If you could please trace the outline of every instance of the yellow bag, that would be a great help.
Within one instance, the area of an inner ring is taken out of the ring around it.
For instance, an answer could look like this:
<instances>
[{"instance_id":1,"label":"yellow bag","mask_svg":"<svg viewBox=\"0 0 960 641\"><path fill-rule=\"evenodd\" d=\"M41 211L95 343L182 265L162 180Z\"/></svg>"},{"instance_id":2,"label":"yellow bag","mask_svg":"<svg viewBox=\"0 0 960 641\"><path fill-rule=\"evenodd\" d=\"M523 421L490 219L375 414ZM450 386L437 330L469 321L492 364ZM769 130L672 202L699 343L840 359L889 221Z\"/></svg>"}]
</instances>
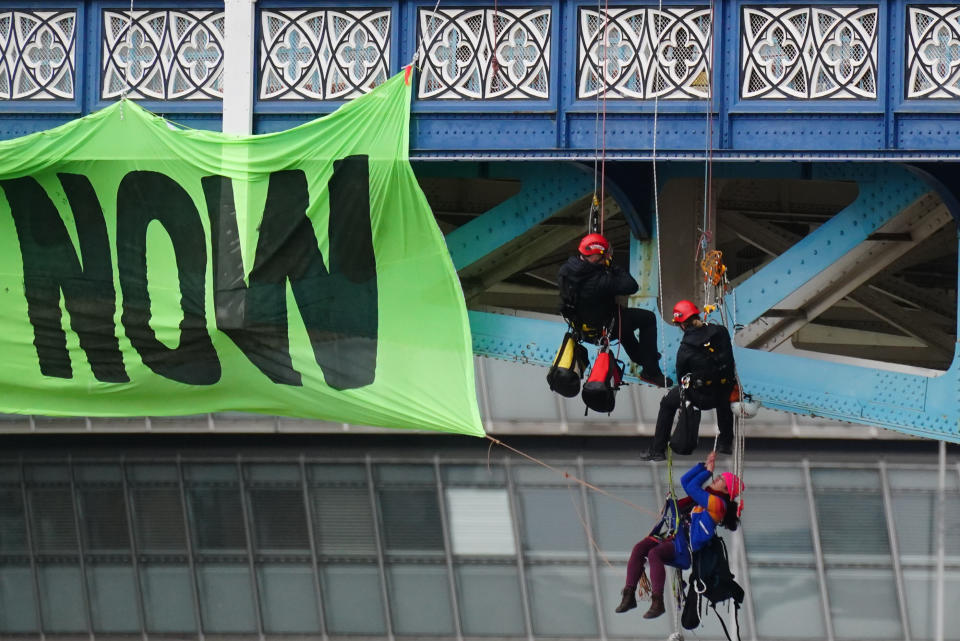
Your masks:
<instances>
[{"instance_id":1,"label":"yellow bag","mask_svg":"<svg viewBox=\"0 0 960 641\"><path fill-rule=\"evenodd\" d=\"M580 391L581 378L589 363L589 357L586 348L577 341L572 333L568 332L565 335L547 375L547 381L551 390L569 398L575 397Z\"/></svg>"}]
</instances>

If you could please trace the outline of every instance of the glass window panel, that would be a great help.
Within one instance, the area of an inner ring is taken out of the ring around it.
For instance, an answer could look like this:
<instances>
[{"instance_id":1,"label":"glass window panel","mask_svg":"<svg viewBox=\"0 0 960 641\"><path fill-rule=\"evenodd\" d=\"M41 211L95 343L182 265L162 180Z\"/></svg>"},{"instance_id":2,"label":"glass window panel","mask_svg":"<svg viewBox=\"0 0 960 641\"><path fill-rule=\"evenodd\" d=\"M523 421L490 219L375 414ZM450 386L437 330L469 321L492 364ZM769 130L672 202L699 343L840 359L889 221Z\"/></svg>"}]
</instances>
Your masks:
<instances>
[{"instance_id":1,"label":"glass window panel","mask_svg":"<svg viewBox=\"0 0 960 641\"><path fill-rule=\"evenodd\" d=\"M577 515L578 510L583 513L579 498L579 491L557 488L525 488L518 491L522 513L523 549L533 556L544 557L586 558L587 554L587 544L583 527Z\"/></svg>"},{"instance_id":2,"label":"glass window panel","mask_svg":"<svg viewBox=\"0 0 960 641\"><path fill-rule=\"evenodd\" d=\"M449 580L446 567L439 565L407 565L393 564L388 569L391 608L395 634L400 635L451 635L454 631Z\"/></svg>"},{"instance_id":3,"label":"glass window panel","mask_svg":"<svg viewBox=\"0 0 960 641\"><path fill-rule=\"evenodd\" d=\"M948 563L960 564L960 495L954 494L948 494L945 498L945 509L941 512L945 521L945 552Z\"/></svg>"},{"instance_id":4,"label":"glass window panel","mask_svg":"<svg viewBox=\"0 0 960 641\"><path fill-rule=\"evenodd\" d=\"M368 490L364 488L322 488L311 488L312 515L316 541L320 555L342 555L347 554L370 555L376 554L376 535Z\"/></svg>"},{"instance_id":5,"label":"glass window panel","mask_svg":"<svg viewBox=\"0 0 960 641\"><path fill-rule=\"evenodd\" d=\"M274 483L279 482L300 484L301 480L301 475L300 466L293 464L247 464L245 467L245 476L248 481L253 482Z\"/></svg>"},{"instance_id":6,"label":"glass window panel","mask_svg":"<svg viewBox=\"0 0 960 641\"><path fill-rule=\"evenodd\" d=\"M238 475L237 466L232 463L202 463L200 464L188 464L183 467L185 478L189 481L226 482L233 484L238 482Z\"/></svg>"},{"instance_id":7,"label":"glass window panel","mask_svg":"<svg viewBox=\"0 0 960 641\"><path fill-rule=\"evenodd\" d=\"M565 487L571 482L556 470L558 469L576 476L577 472L575 464L570 461L559 462L555 461L549 461L555 469L548 469L539 465L517 465L512 468L513 477L516 483L531 485L557 485Z\"/></svg>"},{"instance_id":8,"label":"glass window panel","mask_svg":"<svg viewBox=\"0 0 960 641\"><path fill-rule=\"evenodd\" d=\"M488 394L491 418L496 420L533 421L541 422L554 420L559 420L559 410L553 394L544 394L540 393L544 383L544 372L541 367L492 359L484 359L485 378Z\"/></svg>"},{"instance_id":9,"label":"glass window panel","mask_svg":"<svg viewBox=\"0 0 960 641\"><path fill-rule=\"evenodd\" d=\"M597 635L597 618L594 605L594 597L592 583L587 566L529 566L527 574L531 607L532 621L535 635L562 637L592 637Z\"/></svg>"},{"instance_id":10,"label":"glass window panel","mask_svg":"<svg viewBox=\"0 0 960 641\"><path fill-rule=\"evenodd\" d=\"M38 577L42 619L44 631L50 633L86 632L88 628L84 602L81 573L78 565L39 565L38 570Z\"/></svg>"},{"instance_id":11,"label":"glass window panel","mask_svg":"<svg viewBox=\"0 0 960 641\"><path fill-rule=\"evenodd\" d=\"M802 490L792 490L756 489L750 488L742 517L742 524L748 556L753 561L791 562L814 563L814 552L806 491Z\"/></svg>"},{"instance_id":12,"label":"glass window panel","mask_svg":"<svg viewBox=\"0 0 960 641\"><path fill-rule=\"evenodd\" d=\"M20 484L20 469L18 463L15 461L7 459L2 459L0 462L0 483ZM0 420L5 420L6 415L0 415Z\"/></svg>"},{"instance_id":13,"label":"glass window panel","mask_svg":"<svg viewBox=\"0 0 960 641\"><path fill-rule=\"evenodd\" d=\"M223 552L230 551L246 554L246 535L243 522L243 513L239 488L191 488L188 494L192 527L198 552Z\"/></svg>"},{"instance_id":14,"label":"glass window panel","mask_svg":"<svg viewBox=\"0 0 960 641\"><path fill-rule=\"evenodd\" d=\"M272 489L259 488L250 490L250 495L253 520L254 542L258 552L267 553L271 551L290 550L309 551L309 540L303 494L301 489Z\"/></svg>"},{"instance_id":15,"label":"glass window panel","mask_svg":"<svg viewBox=\"0 0 960 641\"><path fill-rule=\"evenodd\" d=\"M268 633L320 633L320 624L312 566L307 564L264 564L257 568L264 630Z\"/></svg>"},{"instance_id":16,"label":"glass window panel","mask_svg":"<svg viewBox=\"0 0 960 641\"><path fill-rule=\"evenodd\" d=\"M939 473L936 467L900 469L890 467L887 473L891 488L897 490L939 490ZM960 476L948 467L945 478L945 487L948 493L960 491Z\"/></svg>"},{"instance_id":17,"label":"glass window panel","mask_svg":"<svg viewBox=\"0 0 960 641\"><path fill-rule=\"evenodd\" d=\"M956 604L960 604L960 571L954 569L945 573L944 596L945 609L944 616L944 638L952 641L956 641L960 640L960 607L956 607Z\"/></svg>"},{"instance_id":18,"label":"glass window panel","mask_svg":"<svg viewBox=\"0 0 960 641\"><path fill-rule=\"evenodd\" d=\"M911 635L914 640L933 640L936 627L937 606L936 583L936 570L931 569L904 569L904 583L907 611ZM952 641L960 640L960 608L956 607L960 600L960 571L948 569L945 573L944 590L944 639Z\"/></svg>"},{"instance_id":19,"label":"glass window panel","mask_svg":"<svg viewBox=\"0 0 960 641\"><path fill-rule=\"evenodd\" d=\"M855 489L870 490L876 490L881 487L881 483L878 471L870 469L822 468L815 468L810 471L813 485L816 490L830 489L851 490Z\"/></svg>"},{"instance_id":20,"label":"glass window panel","mask_svg":"<svg viewBox=\"0 0 960 641\"><path fill-rule=\"evenodd\" d=\"M705 612L701 612L701 625L696 629L698 639L712 639L721 640L725 638L721 622L721 617L728 630L734 631L737 625L734 621L735 615L742 632L742 637L749 637L749 624L742 608L738 613L732 606L733 601L729 600L718 604L716 613L707 605ZM667 617L672 610L668 609ZM668 608L673 607L667 604Z\"/></svg>"},{"instance_id":21,"label":"glass window panel","mask_svg":"<svg viewBox=\"0 0 960 641\"><path fill-rule=\"evenodd\" d=\"M136 632L140 629L133 570L131 566L111 565L87 565L86 570L90 600L90 607L94 632L113 633Z\"/></svg>"},{"instance_id":22,"label":"glass window panel","mask_svg":"<svg viewBox=\"0 0 960 641\"><path fill-rule=\"evenodd\" d=\"M463 633L470 636L526 636L518 572L516 566L476 565L461 565L456 568L456 573L461 621Z\"/></svg>"},{"instance_id":23,"label":"glass window panel","mask_svg":"<svg viewBox=\"0 0 960 641\"><path fill-rule=\"evenodd\" d=\"M134 526L138 547L141 553L155 553L184 552L186 548L186 541L180 490L176 487L160 487L158 488L135 488L131 490L134 518Z\"/></svg>"},{"instance_id":24,"label":"glass window panel","mask_svg":"<svg viewBox=\"0 0 960 641\"><path fill-rule=\"evenodd\" d=\"M17 489L0 489L0 554L21 554L27 551L25 519L21 490Z\"/></svg>"},{"instance_id":25,"label":"glass window panel","mask_svg":"<svg viewBox=\"0 0 960 641\"><path fill-rule=\"evenodd\" d=\"M378 481L386 483L413 483L434 485L436 479L433 465L389 464L382 464L375 467L375 473Z\"/></svg>"},{"instance_id":26,"label":"glass window panel","mask_svg":"<svg viewBox=\"0 0 960 641\"><path fill-rule=\"evenodd\" d=\"M63 463L51 464L30 464L24 465L24 477L27 481L47 483L55 483L53 482L68 483L70 480L70 469L65 460Z\"/></svg>"},{"instance_id":27,"label":"glass window panel","mask_svg":"<svg viewBox=\"0 0 960 641\"><path fill-rule=\"evenodd\" d=\"M506 490L489 489L450 488L446 490L451 537L454 554L465 555L515 555L516 549L509 503Z\"/></svg>"},{"instance_id":28,"label":"glass window panel","mask_svg":"<svg viewBox=\"0 0 960 641\"><path fill-rule=\"evenodd\" d=\"M101 553L115 553L126 552L130 549L129 534L125 502L122 488L99 487L95 489L85 488L80 490L81 523L84 533L85 551Z\"/></svg>"},{"instance_id":29,"label":"glass window panel","mask_svg":"<svg viewBox=\"0 0 960 641\"><path fill-rule=\"evenodd\" d=\"M863 561L891 563L885 512L882 499L879 493L862 491L850 492L835 490L816 490L815 496L819 530L823 553L827 562L848 562L854 556Z\"/></svg>"},{"instance_id":30,"label":"glass window panel","mask_svg":"<svg viewBox=\"0 0 960 641\"><path fill-rule=\"evenodd\" d=\"M29 494L32 531L35 548L40 552L77 552L76 528L72 498L69 489L32 489Z\"/></svg>"},{"instance_id":31,"label":"glass window panel","mask_svg":"<svg viewBox=\"0 0 960 641\"><path fill-rule=\"evenodd\" d=\"M506 481L506 473L504 468L500 465L449 465L445 465L440 469L445 485L504 485Z\"/></svg>"},{"instance_id":32,"label":"glass window panel","mask_svg":"<svg viewBox=\"0 0 960 641\"><path fill-rule=\"evenodd\" d=\"M629 465L588 465L585 470L586 480L596 485L602 485L606 484L648 487L652 489L654 480L647 465L631 464Z\"/></svg>"},{"instance_id":33,"label":"glass window panel","mask_svg":"<svg viewBox=\"0 0 960 641\"><path fill-rule=\"evenodd\" d=\"M750 481L747 491L762 488L794 488L801 489L805 492L805 482L803 470L799 468L748 466L745 469L744 477Z\"/></svg>"},{"instance_id":34,"label":"glass window panel","mask_svg":"<svg viewBox=\"0 0 960 641\"><path fill-rule=\"evenodd\" d=\"M423 552L442 552L444 548L437 493L434 489L419 490L415 489L385 488L379 491L380 503L387 551L398 553Z\"/></svg>"},{"instance_id":35,"label":"glass window panel","mask_svg":"<svg viewBox=\"0 0 960 641\"><path fill-rule=\"evenodd\" d=\"M341 565L327 564L322 567L324 609L327 631L332 634L346 634L380 636L386 634L386 629L379 572L376 565ZM362 608L356 604L363 604Z\"/></svg>"},{"instance_id":36,"label":"glass window panel","mask_svg":"<svg viewBox=\"0 0 960 641\"><path fill-rule=\"evenodd\" d=\"M595 492L590 492L588 496L592 507L592 518L593 535L601 551L608 555L616 555L625 561L636 543L645 536L659 519L656 515L639 511ZM612 493L640 507L649 507L650 511L656 513L659 509L657 496L652 488L615 488Z\"/></svg>"},{"instance_id":37,"label":"glass window panel","mask_svg":"<svg viewBox=\"0 0 960 641\"><path fill-rule=\"evenodd\" d=\"M120 483L122 479L121 469L119 465L111 464L80 464L74 466L74 476L77 482L82 483L101 483L103 482Z\"/></svg>"},{"instance_id":38,"label":"glass window panel","mask_svg":"<svg viewBox=\"0 0 960 641\"><path fill-rule=\"evenodd\" d=\"M907 614L910 628L911 637L916 640L928 640L933 639L937 608L935 583L936 571L932 569L904 569L903 574Z\"/></svg>"},{"instance_id":39,"label":"glass window panel","mask_svg":"<svg viewBox=\"0 0 960 641\"><path fill-rule=\"evenodd\" d=\"M639 608L624 614L617 614L614 610L620 602L625 581L626 566L625 563L614 568L600 567L600 577L601 613L604 618L607 635L613 637L636 638L651 638L660 640L667 639L673 631L673 610L669 595L667 595L667 614L656 619L646 620L640 618L649 606L649 600L639 602ZM703 638L699 628L694 639ZM667 575L669 588L669 583L672 579L672 573ZM691 635L685 632L685 638Z\"/></svg>"},{"instance_id":40,"label":"glass window panel","mask_svg":"<svg viewBox=\"0 0 960 641\"><path fill-rule=\"evenodd\" d=\"M253 596L249 570L245 565L210 564L198 566L198 582L203 629L208 633L240 633L256 631Z\"/></svg>"},{"instance_id":41,"label":"glass window panel","mask_svg":"<svg viewBox=\"0 0 960 641\"><path fill-rule=\"evenodd\" d=\"M897 639L903 636L899 614L895 583L892 571L875 569L844 569L832 568L827 570L827 586L835 635L836 639Z\"/></svg>"},{"instance_id":42,"label":"glass window panel","mask_svg":"<svg viewBox=\"0 0 960 641\"><path fill-rule=\"evenodd\" d=\"M127 464L127 475L130 480L136 482L178 482L178 471L176 465L169 464L139 463Z\"/></svg>"},{"instance_id":43,"label":"glass window panel","mask_svg":"<svg viewBox=\"0 0 960 641\"><path fill-rule=\"evenodd\" d=\"M353 464L323 464L321 465L311 465L307 467L308 476L311 482L338 482L342 483L349 482L367 484L367 474L365 465Z\"/></svg>"},{"instance_id":44,"label":"glass window panel","mask_svg":"<svg viewBox=\"0 0 960 641\"><path fill-rule=\"evenodd\" d=\"M893 511L896 516L894 524L901 560L907 563L927 561L935 551L937 532L935 514L936 495L931 492L894 492L891 498Z\"/></svg>"},{"instance_id":45,"label":"glass window panel","mask_svg":"<svg viewBox=\"0 0 960 641\"><path fill-rule=\"evenodd\" d=\"M762 567L751 567L750 572L751 594L753 601L758 636L765 639L825 639L826 635L819 582L816 571L812 568Z\"/></svg>"},{"instance_id":46,"label":"glass window panel","mask_svg":"<svg viewBox=\"0 0 960 641\"><path fill-rule=\"evenodd\" d=\"M36 605L35 601L31 568L27 565L0 565L0 634L37 633Z\"/></svg>"},{"instance_id":47,"label":"glass window panel","mask_svg":"<svg viewBox=\"0 0 960 641\"><path fill-rule=\"evenodd\" d=\"M149 633L196 633L196 618L189 569L187 565L164 565L147 563L140 566L140 572L144 606L146 628Z\"/></svg>"}]
</instances>

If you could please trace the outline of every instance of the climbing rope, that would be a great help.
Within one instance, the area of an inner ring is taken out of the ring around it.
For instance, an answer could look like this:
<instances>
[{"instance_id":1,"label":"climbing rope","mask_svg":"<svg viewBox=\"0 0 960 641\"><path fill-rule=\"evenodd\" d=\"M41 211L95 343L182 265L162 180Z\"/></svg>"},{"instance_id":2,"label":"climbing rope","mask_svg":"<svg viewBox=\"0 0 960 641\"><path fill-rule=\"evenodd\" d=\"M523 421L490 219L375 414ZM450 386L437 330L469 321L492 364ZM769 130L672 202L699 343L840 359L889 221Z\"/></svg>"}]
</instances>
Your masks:
<instances>
[{"instance_id":1,"label":"climbing rope","mask_svg":"<svg viewBox=\"0 0 960 641\"><path fill-rule=\"evenodd\" d=\"M682 570L675 568L672 574L672 588L674 596L674 603L673 622L674 632L670 638L682 641L683 637L681 622L683 592L682 583ZM674 523L672 529L675 536L681 526L680 512L675 489L673 475L672 448L667 447L667 462L668 500L672 502L674 515Z\"/></svg>"},{"instance_id":2,"label":"climbing rope","mask_svg":"<svg viewBox=\"0 0 960 641\"><path fill-rule=\"evenodd\" d=\"M134 13L134 0L130 0L127 17L128 17L125 37L128 55L128 63L126 66L124 75L125 87L121 94L121 99L126 100L132 87L130 74L133 64L133 55L132 32Z\"/></svg>"},{"instance_id":3,"label":"climbing rope","mask_svg":"<svg viewBox=\"0 0 960 641\"><path fill-rule=\"evenodd\" d=\"M427 58L428 46L425 41L426 29L420 31L420 39L418 45L415 49L410 65L411 68L415 68L420 72L423 66L417 65L422 50L424 58ZM426 23L431 26L435 19L439 25L443 22L437 16L438 11L441 0L437 0ZM429 34L431 41L436 35L431 31ZM495 58L495 50L494 52L494 60Z\"/></svg>"},{"instance_id":4,"label":"climbing rope","mask_svg":"<svg viewBox=\"0 0 960 641\"><path fill-rule=\"evenodd\" d=\"M609 30L608 0L604 0L604 4L597 0L597 18L601 21L598 27L602 45L603 59L598 58L594 68L598 84L595 99L595 131L593 171L594 185L591 206L588 216L587 233L604 233L605 213L605 171L606 149L606 106L607 84L604 70L606 66L605 61L609 48L608 42Z\"/></svg>"},{"instance_id":5,"label":"climbing rope","mask_svg":"<svg viewBox=\"0 0 960 641\"><path fill-rule=\"evenodd\" d=\"M658 513L635 504L627 499L617 496L570 473L555 467L520 450L515 448L492 436L486 434L486 438L492 443L500 446L532 462L556 473L566 479L618 502L622 503L635 510L654 516L658 516Z\"/></svg>"}]
</instances>

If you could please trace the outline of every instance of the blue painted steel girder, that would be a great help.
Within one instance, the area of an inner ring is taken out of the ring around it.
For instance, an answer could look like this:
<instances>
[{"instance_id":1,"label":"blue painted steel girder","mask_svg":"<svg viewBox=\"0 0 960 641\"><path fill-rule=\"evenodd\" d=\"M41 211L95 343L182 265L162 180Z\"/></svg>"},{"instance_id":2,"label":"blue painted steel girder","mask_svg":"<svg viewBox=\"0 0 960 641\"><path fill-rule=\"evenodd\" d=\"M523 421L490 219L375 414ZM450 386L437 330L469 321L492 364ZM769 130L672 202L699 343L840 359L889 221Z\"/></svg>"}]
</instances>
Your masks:
<instances>
[{"instance_id":1,"label":"blue painted steel girder","mask_svg":"<svg viewBox=\"0 0 960 641\"><path fill-rule=\"evenodd\" d=\"M594 188L593 176L581 166L573 163L525 163L510 167L512 177L520 179L521 187L519 192L480 216L454 230L446 236L447 245L456 268L460 270L472 264L548 218L563 206L592 193ZM504 171L505 167L495 165L495 171Z\"/></svg>"}]
</instances>

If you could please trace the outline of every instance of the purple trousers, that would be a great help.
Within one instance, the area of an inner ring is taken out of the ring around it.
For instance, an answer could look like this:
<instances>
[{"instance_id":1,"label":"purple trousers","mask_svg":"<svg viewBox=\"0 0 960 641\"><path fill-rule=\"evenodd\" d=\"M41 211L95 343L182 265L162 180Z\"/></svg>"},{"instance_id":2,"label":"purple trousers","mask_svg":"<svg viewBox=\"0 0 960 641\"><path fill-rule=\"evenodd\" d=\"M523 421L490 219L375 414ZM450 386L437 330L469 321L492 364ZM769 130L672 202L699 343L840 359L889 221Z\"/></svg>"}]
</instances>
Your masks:
<instances>
[{"instance_id":1,"label":"purple trousers","mask_svg":"<svg viewBox=\"0 0 960 641\"><path fill-rule=\"evenodd\" d=\"M650 577L651 587L654 594L663 594L666 576L665 563L673 560L675 553L673 539L662 541L652 537L646 537L635 545L628 560L626 587L636 589L643 571L645 563L649 559L650 567Z\"/></svg>"}]
</instances>

